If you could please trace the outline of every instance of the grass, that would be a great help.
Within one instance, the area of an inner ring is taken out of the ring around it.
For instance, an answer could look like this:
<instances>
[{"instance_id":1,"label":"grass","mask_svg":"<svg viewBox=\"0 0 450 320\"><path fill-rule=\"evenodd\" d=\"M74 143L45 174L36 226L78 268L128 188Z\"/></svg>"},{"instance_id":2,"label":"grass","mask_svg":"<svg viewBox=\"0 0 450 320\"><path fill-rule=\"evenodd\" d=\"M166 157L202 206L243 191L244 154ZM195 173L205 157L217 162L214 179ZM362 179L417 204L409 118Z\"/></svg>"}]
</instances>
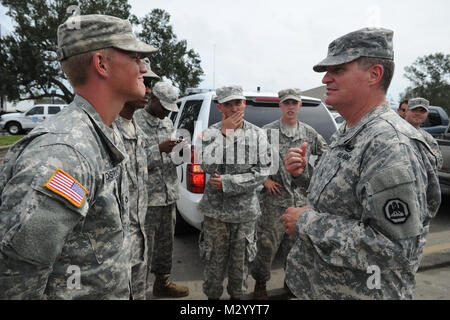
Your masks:
<instances>
[{"instance_id":1,"label":"grass","mask_svg":"<svg viewBox=\"0 0 450 320\"><path fill-rule=\"evenodd\" d=\"M14 143L19 140L24 136L22 135L15 135L13 136L0 136L0 146L5 146L14 144Z\"/></svg>"}]
</instances>

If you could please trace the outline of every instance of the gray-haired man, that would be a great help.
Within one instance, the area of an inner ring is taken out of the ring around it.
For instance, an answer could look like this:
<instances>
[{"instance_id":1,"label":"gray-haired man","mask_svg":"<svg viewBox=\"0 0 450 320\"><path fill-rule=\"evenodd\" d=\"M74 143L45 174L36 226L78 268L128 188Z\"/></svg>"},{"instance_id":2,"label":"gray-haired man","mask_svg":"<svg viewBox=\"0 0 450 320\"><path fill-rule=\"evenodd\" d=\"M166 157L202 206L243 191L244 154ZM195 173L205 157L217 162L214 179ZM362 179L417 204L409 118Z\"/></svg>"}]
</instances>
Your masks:
<instances>
[{"instance_id":1,"label":"gray-haired man","mask_svg":"<svg viewBox=\"0 0 450 320\"><path fill-rule=\"evenodd\" d=\"M326 72L322 81L327 87L326 103L335 107L346 122L333 137L333 141L315 169L308 190L308 207L289 208L283 218L288 233L297 233L299 238L288 255L286 273L288 286L297 297L303 299L412 299L415 286L415 277L425 245L430 223L440 206L440 189L435 167L437 160L420 133L395 114L386 101L386 93L394 71L393 32L385 29L367 28L344 35L330 44L327 58L313 68L317 72ZM288 171L296 177L302 172L307 160L300 150L291 149L284 160Z\"/></svg>"},{"instance_id":2,"label":"gray-haired man","mask_svg":"<svg viewBox=\"0 0 450 320\"><path fill-rule=\"evenodd\" d=\"M439 146L437 142L432 135L419 126L426 120L429 113L429 101L423 98L418 97L409 100L407 110L404 119L419 131L422 135L431 148L433 152L437 158L437 168L440 169L443 163L443 158Z\"/></svg>"},{"instance_id":3,"label":"gray-haired man","mask_svg":"<svg viewBox=\"0 0 450 320\"><path fill-rule=\"evenodd\" d=\"M143 75L147 71L139 58L155 51L153 47L137 41L133 34L130 22L115 17L100 15L73 16L58 28L58 52L62 67L73 87L76 95L73 102L55 117L38 126L12 148L6 157L0 173L1 202L0 213L0 299L130 299L130 244L128 199L128 183L124 169L125 152L121 137L115 132L113 123L126 102L143 98L145 94Z\"/></svg>"}]
</instances>

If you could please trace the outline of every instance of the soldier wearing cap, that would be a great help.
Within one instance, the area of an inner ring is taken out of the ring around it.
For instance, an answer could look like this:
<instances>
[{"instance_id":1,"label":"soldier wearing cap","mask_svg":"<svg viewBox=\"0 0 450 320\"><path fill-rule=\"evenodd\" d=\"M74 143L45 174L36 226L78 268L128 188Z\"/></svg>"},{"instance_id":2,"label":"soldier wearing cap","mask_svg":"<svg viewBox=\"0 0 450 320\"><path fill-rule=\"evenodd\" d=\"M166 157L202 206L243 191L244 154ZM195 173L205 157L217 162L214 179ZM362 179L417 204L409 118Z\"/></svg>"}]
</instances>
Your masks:
<instances>
[{"instance_id":1,"label":"soldier wearing cap","mask_svg":"<svg viewBox=\"0 0 450 320\"><path fill-rule=\"evenodd\" d=\"M121 134L127 154L130 160L126 164L126 169L129 185L129 199L130 223L131 247L131 298L134 300L146 300L147 260L148 245L145 230L145 221L147 210L147 189L146 185L148 180L146 143L145 134L136 122L133 116L136 110L144 108L150 97L150 84L152 79L161 79L151 69L149 60L147 57L141 60L147 71L144 75L144 82L146 89L146 95L142 98L138 100L125 103L124 107L115 122L118 129ZM159 161L160 155L148 152L149 161Z\"/></svg>"},{"instance_id":2,"label":"soldier wearing cap","mask_svg":"<svg viewBox=\"0 0 450 320\"><path fill-rule=\"evenodd\" d=\"M128 183L124 170L125 155L122 141L113 122L126 102L144 98L145 90L142 75L147 71L139 59L157 50L151 46L140 42L133 35L130 22L115 17L100 15L87 15L70 18L58 28L58 48L61 65L75 91L74 101L55 117L39 125L9 151L0 172L0 189L2 201L0 211L0 299L130 299L130 245L128 200Z\"/></svg>"},{"instance_id":3,"label":"soldier wearing cap","mask_svg":"<svg viewBox=\"0 0 450 320\"><path fill-rule=\"evenodd\" d=\"M223 114L222 121L212 125L202 134L202 160L201 167L210 178L205 187L205 192L199 204L199 209L204 215L199 242L200 255L205 265L203 291L209 299L220 299L223 292L223 281L228 267L228 284L227 291L232 299L240 299L247 289L248 266L250 262L254 260L256 253L256 221L260 213L257 191L268 177L270 164L268 143L263 130L244 120L244 113L246 101L240 86L224 86L216 90L219 111Z\"/></svg>"},{"instance_id":4,"label":"soldier wearing cap","mask_svg":"<svg viewBox=\"0 0 450 320\"><path fill-rule=\"evenodd\" d=\"M322 81L327 87L326 103L335 107L347 122L333 136L332 142L315 169L308 188L308 207L288 208L282 218L288 234L297 233L298 239L288 255L286 270L287 285L299 299L412 299L415 288L415 278L425 245L430 223L440 206L440 192L437 174L435 168L436 158L420 133L395 114L386 101L386 93L394 71L393 32L387 29L375 28L364 28L341 37L330 44L327 58L313 68L317 72L326 72ZM303 171L307 160L299 149L291 149L285 157L286 168L294 177Z\"/></svg>"},{"instance_id":5,"label":"soldier wearing cap","mask_svg":"<svg viewBox=\"0 0 450 320\"><path fill-rule=\"evenodd\" d=\"M296 206L300 207L306 205L306 190L297 188L292 177L281 164L278 171L268 177L264 183L264 188L259 195L262 216L258 219L258 248L257 255L251 266L251 274L256 281L253 299L258 300L268 299L266 283L270 279L271 265L275 255L280 247L285 261L288 253L295 241L295 236L286 234L281 218L287 208ZM298 113L302 105L300 89L292 88L279 91L278 95L280 99L279 107L282 111L282 118L264 126L267 131L269 142L273 147L278 146L271 152L279 155L279 159L283 159L289 149L303 144L308 156L317 155L317 162L327 147L326 140L311 127L298 120ZM308 182L311 176L311 167L301 174ZM278 133L275 137L270 136L272 132Z\"/></svg>"},{"instance_id":6,"label":"soldier wearing cap","mask_svg":"<svg viewBox=\"0 0 450 320\"><path fill-rule=\"evenodd\" d=\"M148 179L147 183L148 195L148 204L145 225L148 252L147 257L148 268L147 275L147 285L150 289L150 273L155 274L155 281L153 287L153 297L184 297L189 295L189 289L184 286L178 285L169 280L172 267L172 260L176 211L176 202L179 198L179 184L175 165L172 160L170 154L180 140L173 138L175 131L171 120L167 117L170 112L178 112L176 101L178 97L178 90L169 83L161 81L154 85L149 102L145 109L136 112L136 120L145 133L147 142L149 155L157 155L158 159L148 162Z\"/></svg>"},{"instance_id":7,"label":"soldier wearing cap","mask_svg":"<svg viewBox=\"0 0 450 320\"><path fill-rule=\"evenodd\" d=\"M432 135L420 127L420 126L427 118L429 111L429 101L423 98L413 98L408 101L408 107L404 119L419 131L422 135L431 148L433 152L437 158L437 164L439 170L443 163L443 158L439 146L437 142Z\"/></svg>"}]
</instances>

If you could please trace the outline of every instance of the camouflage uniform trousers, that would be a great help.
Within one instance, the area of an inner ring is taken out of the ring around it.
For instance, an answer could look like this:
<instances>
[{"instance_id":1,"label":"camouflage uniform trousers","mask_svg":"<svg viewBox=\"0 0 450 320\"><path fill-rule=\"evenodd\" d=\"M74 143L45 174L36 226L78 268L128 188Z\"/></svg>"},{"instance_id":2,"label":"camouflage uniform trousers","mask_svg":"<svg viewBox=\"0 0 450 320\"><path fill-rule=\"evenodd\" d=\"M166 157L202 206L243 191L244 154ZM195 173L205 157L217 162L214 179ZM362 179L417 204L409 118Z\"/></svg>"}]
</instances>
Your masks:
<instances>
[{"instance_id":1,"label":"camouflage uniform trousers","mask_svg":"<svg viewBox=\"0 0 450 320\"><path fill-rule=\"evenodd\" d=\"M151 287L149 282L150 278L150 273L159 274L170 274L172 267L172 259L174 239L174 229L176 218L176 204L175 203L165 206L148 206L145 224L145 231L147 234L148 256L147 261L147 285L149 289Z\"/></svg>"},{"instance_id":2,"label":"camouflage uniform trousers","mask_svg":"<svg viewBox=\"0 0 450 320\"><path fill-rule=\"evenodd\" d=\"M228 266L228 282L227 291L231 297L240 298L247 290L248 265L256 257L256 220L248 222L238 223L229 223L205 216L202 226L199 242L200 255L205 265L203 291L208 298L215 299L219 299L223 292L223 281Z\"/></svg>"},{"instance_id":3,"label":"camouflage uniform trousers","mask_svg":"<svg viewBox=\"0 0 450 320\"><path fill-rule=\"evenodd\" d=\"M297 239L297 235L288 235L285 233L286 229L283 225L281 218L287 208L287 207L269 203L267 200L261 208L262 214L259 218L257 224L257 254L255 259L250 266L252 276L256 281L265 282L269 281L271 276L271 266L277 252L280 248L283 259L283 265L285 269L287 255Z\"/></svg>"},{"instance_id":4,"label":"camouflage uniform trousers","mask_svg":"<svg viewBox=\"0 0 450 320\"><path fill-rule=\"evenodd\" d=\"M143 262L142 262L133 266L131 272L132 276L131 289L132 299L135 300L145 300L146 298L147 275L147 264Z\"/></svg>"}]
</instances>

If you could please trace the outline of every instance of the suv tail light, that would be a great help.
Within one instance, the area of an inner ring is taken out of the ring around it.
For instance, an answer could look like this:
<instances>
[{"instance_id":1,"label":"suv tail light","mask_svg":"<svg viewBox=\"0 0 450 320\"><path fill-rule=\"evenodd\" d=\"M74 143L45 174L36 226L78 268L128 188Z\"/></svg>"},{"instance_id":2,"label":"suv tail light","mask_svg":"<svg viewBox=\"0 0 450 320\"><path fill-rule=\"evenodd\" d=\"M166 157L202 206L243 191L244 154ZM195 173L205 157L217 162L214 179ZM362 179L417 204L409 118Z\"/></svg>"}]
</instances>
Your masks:
<instances>
[{"instance_id":1,"label":"suv tail light","mask_svg":"<svg viewBox=\"0 0 450 320\"><path fill-rule=\"evenodd\" d=\"M195 152L195 148L193 145L191 148L191 164L187 164L186 173L186 178L187 188L190 192L195 193L204 193L205 183L205 173L201 168L199 164L197 164L197 157Z\"/></svg>"}]
</instances>

